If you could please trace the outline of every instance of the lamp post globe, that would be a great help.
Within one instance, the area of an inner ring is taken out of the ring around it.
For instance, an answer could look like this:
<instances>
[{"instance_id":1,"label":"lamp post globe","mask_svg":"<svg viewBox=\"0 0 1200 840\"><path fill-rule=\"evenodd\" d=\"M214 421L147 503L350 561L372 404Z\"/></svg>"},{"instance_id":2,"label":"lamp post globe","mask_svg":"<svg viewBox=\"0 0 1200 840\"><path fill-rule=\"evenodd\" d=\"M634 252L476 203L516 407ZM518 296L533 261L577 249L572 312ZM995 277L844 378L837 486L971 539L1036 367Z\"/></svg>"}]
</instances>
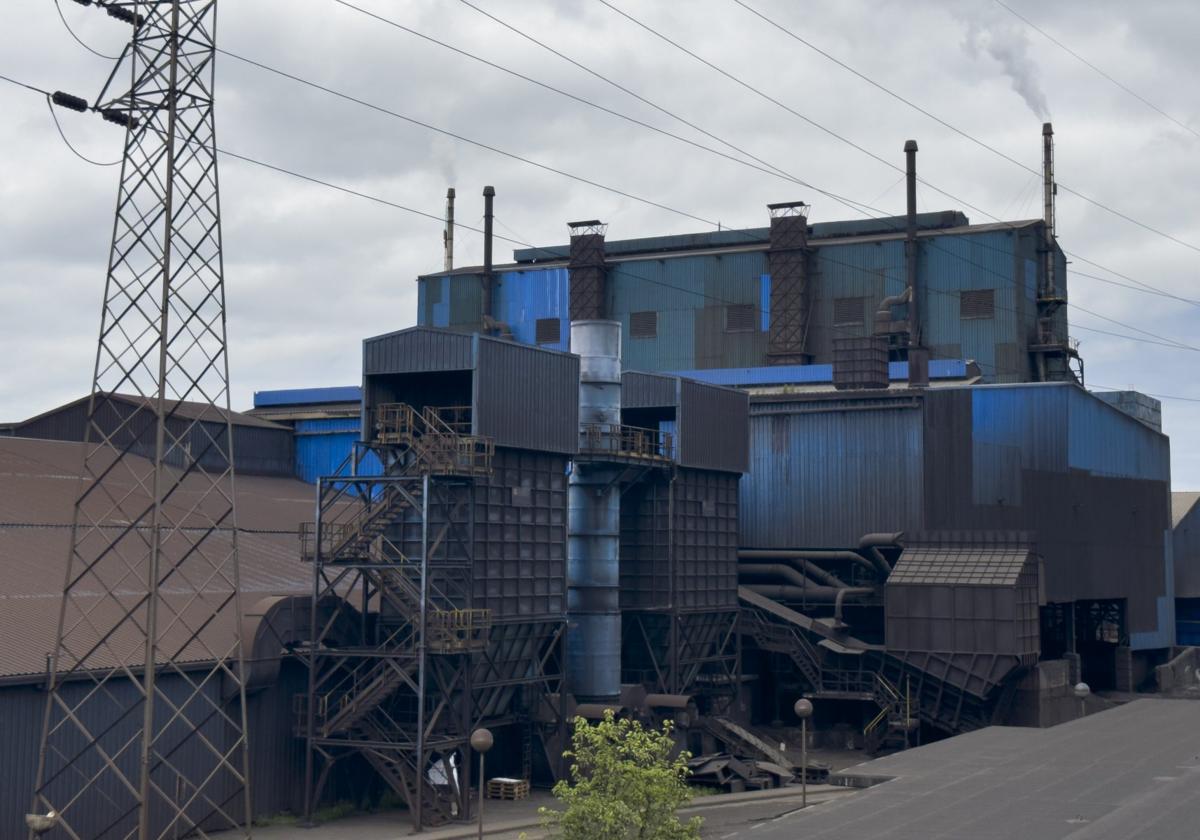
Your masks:
<instances>
[{"instance_id":1,"label":"lamp post globe","mask_svg":"<svg viewBox=\"0 0 1200 840\"><path fill-rule=\"evenodd\" d=\"M492 748L494 741L492 733L487 728L480 728L471 733L470 740L470 744L473 750L481 754L486 753Z\"/></svg>"},{"instance_id":2,"label":"lamp post globe","mask_svg":"<svg viewBox=\"0 0 1200 840\"><path fill-rule=\"evenodd\" d=\"M800 698L794 703L793 710L801 722L801 750L802 754L801 763L802 803L802 808L807 806L807 723L813 712L813 704L806 698Z\"/></svg>"},{"instance_id":3,"label":"lamp post globe","mask_svg":"<svg viewBox=\"0 0 1200 840\"><path fill-rule=\"evenodd\" d=\"M801 698L795 702L793 709L795 713L802 721L810 718L813 712L813 706L810 700L806 698Z\"/></svg>"},{"instance_id":4,"label":"lamp post globe","mask_svg":"<svg viewBox=\"0 0 1200 840\"><path fill-rule=\"evenodd\" d=\"M1074 686L1073 693L1079 699L1080 705L1080 717L1086 716L1086 699L1091 692L1090 687L1087 683L1081 681Z\"/></svg>"}]
</instances>

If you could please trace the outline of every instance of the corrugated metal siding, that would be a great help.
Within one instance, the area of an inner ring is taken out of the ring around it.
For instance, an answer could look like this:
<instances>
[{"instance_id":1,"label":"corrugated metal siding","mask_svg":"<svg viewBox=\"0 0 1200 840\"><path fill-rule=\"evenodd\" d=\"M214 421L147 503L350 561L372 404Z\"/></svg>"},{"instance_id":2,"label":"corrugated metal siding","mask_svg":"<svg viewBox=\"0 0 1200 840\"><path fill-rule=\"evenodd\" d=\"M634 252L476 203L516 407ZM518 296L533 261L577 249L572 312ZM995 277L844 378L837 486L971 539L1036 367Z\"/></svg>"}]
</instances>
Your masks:
<instances>
[{"instance_id":1,"label":"corrugated metal siding","mask_svg":"<svg viewBox=\"0 0 1200 840\"><path fill-rule=\"evenodd\" d=\"M924 466L922 456L922 428L920 408L910 396L902 399L829 400L788 403L754 403L750 420L750 470L740 483L741 546L753 548L839 548L856 545L863 533L920 530Z\"/></svg>"},{"instance_id":2,"label":"corrugated metal siding","mask_svg":"<svg viewBox=\"0 0 1200 840\"><path fill-rule=\"evenodd\" d=\"M971 390L972 497L975 504L997 504L1020 505L1024 470L1065 472L1067 466L1066 389L1057 387L1003 388L980 387Z\"/></svg>"},{"instance_id":3,"label":"corrugated metal siding","mask_svg":"<svg viewBox=\"0 0 1200 840\"><path fill-rule=\"evenodd\" d=\"M1196 505L1174 526L1173 535L1175 584L1175 594L1177 598L1193 598L1200 599L1200 505ZM1200 622L1200 603L1193 619ZM1197 624L1196 631L1200 635L1200 624ZM1186 644L1181 639L1178 644Z\"/></svg>"},{"instance_id":4,"label":"corrugated metal siding","mask_svg":"<svg viewBox=\"0 0 1200 840\"><path fill-rule=\"evenodd\" d=\"M749 433L748 429L749 396L744 392L683 379L680 383L680 405L678 415L678 462L681 466L744 473L749 465Z\"/></svg>"},{"instance_id":5,"label":"corrugated metal siding","mask_svg":"<svg viewBox=\"0 0 1200 840\"><path fill-rule=\"evenodd\" d=\"M524 271L507 271L499 274L495 294L496 318L509 325L516 339L525 344L534 345L538 343L536 337L536 322L540 319L553 318L559 320L559 342L540 345L546 348L567 351L569 342L568 295L568 272L566 267Z\"/></svg>"},{"instance_id":6,"label":"corrugated metal siding","mask_svg":"<svg viewBox=\"0 0 1200 840\"><path fill-rule=\"evenodd\" d=\"M1170 482L1169 440L1123 412L1079 388L1069 388L1069 438L1068 461L1071 468L1088 470L1099 475Z\"/></svg>"},{"instance_id":7,"label":"corrugated metal siding","mask_svg":"<svg viewBox=\"0 0 1200 840\"><path fill-rule=\"evenodd\" d=\"M622 385L621 394L622 408L654 408L677 407L679 403L679 379L673 376L630 371L625 371L622 375Z\"/></svg>"},{"instance_id":8,"label":"corrugated metal siding","mask_svg":"<svg viewBox=\"0 0 1200 840\"><path fill-rule=\"evenodd\" d=\"M363 343L364 358L363 363L363 376L399 373L460 370L470 370L473 366L473 340L470 335L436 329L414 328L397 332L365 339Z\"/></svg>"},{"instance_id":9,"label":"corrugated metal siding","mask_svg":"<svg viewBox=\"0 0 1200 840\"><path fill-rule=\"evenodd\" d=\"M353 450L354 444L361 439L361 420L357 418L330 418L326 419L297 421L295 432L295 475L302 480L312 483L321 477L335 475ZM377 474L383 470L375 455L371 452L358 467L358 475Z\"/></svg>"},{"instance_id":10,"label":"corrugated metal siding","mask_svg":"<svg viewBox=\"0 0 1200 840\"><path fill-rule=\"evenodd\" d=\"M610 264L606 273L611 302L610 316L623 323L623 360L626 367L651 371L755 365L760 363L766 350L766 335L764 331L725 332L725 305L735 304L759 305L761 280L765 267L765 251L675 258L667 260L649 259ZM629 334L629 313L652 310L659 313L656 338L631 338Z\"/></svg>"},{"instance_id":11,"label":"corrugated metal siding","mask_svg":"<svg viewBox=\"0 0 1200 840\"><path fill-rule=\"evenodd\" d=\"M475 376L474 413L476 434L492 436L497 445L570 454L577 452L578 445L579 359L573 355L532 348L510 342L480 338Z\"/></svg>"}]
</instances>

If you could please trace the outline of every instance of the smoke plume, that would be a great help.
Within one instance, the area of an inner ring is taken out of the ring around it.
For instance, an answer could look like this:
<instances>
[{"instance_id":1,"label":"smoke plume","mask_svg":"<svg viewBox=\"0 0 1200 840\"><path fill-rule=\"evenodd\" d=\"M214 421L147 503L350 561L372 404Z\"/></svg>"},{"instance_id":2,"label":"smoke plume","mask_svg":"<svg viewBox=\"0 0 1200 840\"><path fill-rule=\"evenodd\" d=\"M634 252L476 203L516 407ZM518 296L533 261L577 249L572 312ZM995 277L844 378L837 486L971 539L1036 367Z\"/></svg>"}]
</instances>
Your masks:
<instances>
[{"instance_id":1,"label":"smoke plume","mask_svg":"<svg viewBox=\"0 0 1200 840\"><path fill-rule=\"evenodd\" d=\"M974 57L986 54L999 63L1005 75L1009 77L1012 87L1022 98L1031 111L1043 121L1049 120L1050 112L1047 98L1038 79L1037 66L1029 55L1029 41L1023 28L1005 21L992 19L968 21L965 48Z\"/></svg>"}]
</instances>

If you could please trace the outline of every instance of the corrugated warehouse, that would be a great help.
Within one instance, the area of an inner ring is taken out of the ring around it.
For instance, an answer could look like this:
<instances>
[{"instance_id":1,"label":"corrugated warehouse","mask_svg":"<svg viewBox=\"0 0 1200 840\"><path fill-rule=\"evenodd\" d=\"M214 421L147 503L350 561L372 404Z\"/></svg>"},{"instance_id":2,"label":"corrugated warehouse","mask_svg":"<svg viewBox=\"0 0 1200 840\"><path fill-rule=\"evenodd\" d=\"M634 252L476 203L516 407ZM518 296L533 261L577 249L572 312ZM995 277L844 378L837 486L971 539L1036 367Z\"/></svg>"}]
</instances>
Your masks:
<instances>
[{"instance_id":1,"label":"corrugated warehouse","mask_svg":"<svg viewBox=\"0 0 1200 840\"><path fill-rule=\"evenodd\" d=\"M605 242L607 317L621 321L625 368L650 371L686 371L766 365L772 292L768 263L769 232L766 228ZM923 284L924 339L934 359L975 360L988 382L1019 382L1033 378L1028 346L1036 332L1036 293L1044 262L1039 253L1044 234L1040 219L972 226L958 211L918 214L918 268ZM848 222L819 223L809 226L807 270L811 306L805 343L814 363L830 363L834 338L869 335L878 303L905 288L903 217ZM517 250L514 264L495 267L494 316L521 342L566 350L569 286L567 247ZM419 324L468 331L480 329L482 273L477 267L419 277ZM1066 277L1065 257L1056 250L1056 277ZM1066 307L1056 316L1059 333L1066 334Z\"/></svg>"},{"instance_id":2,"label":"corrugated warehouse","mask_svg":"<svg viewBox=\"0 0 1200 840\"><path fill-rule=\"evenodd\" d=\"M0 747L10 766L0 790L0 837L24 836L23 818L30 801L44 711L47 658L54 647L64 573L70 547L70 523L83 460L83 444L22 438L0 438L0 557L6 580L0 599L0 634L6 642L0 649ZM303 776L302 743L293 737L292 698L304 690L307 678L303 666L284 657L278 637L279 621L267 633L258 617L281 596L307 597L311 590L311 571L298 559L297 525L312 514L313 488L291 478L240 476L237 483L241 588L247 648L255 650L253 688L248 697L254 809L258 817L299 810ZM94 837L112 817L102 800L76 805L76 813L89 812ZM186 505L198 503L203 479L192 488L185 482L172 503ZM233 626L206 627L208 644L231 637ZM175 584L164 595L180 611L188 596ZM136 691L130 682L116 678L107 684L114 696ZM94 620L102 626L111 603L98 594ZM187 630L179 629L175 641L184 646L180 659L187 670ZM184 676L162 673L159 684L178 682L183 690Z\"/></svg>"},{"instance_id":3,"label":"corrugated warehouse","mask_svg":"<svg viewBox=\"0 0 1200 840\"><path fill-rule=\"evenodd\" d=\"M1032 534L1042 561L1045 602L1124 601L1124 643L1134 649L1167 647L1173 636L1169 439L1074 385L1065 383L967 387L754 398L751 416L751 467L741 484L741 546L762 549L834 549L854 547L867 532L1024 532Z\"/></svg>"},{"instance_id":4,"label":"corrugated warehouse","mask_svg":"<svg viewBox=\"0 0 1200 840\"><path fill-rule=\"evenodd\" d=\"M287 476L293 473L293 452L291 435L287 427L262 418L230 411L233 434L232 449L238 474ZM119 447L130 445L132 453L153 457L155 444L155 407L153 401L144 397L120 394L103 394L94 415L94 424ZM199 467L209 470L225 469L225 459L211 448L212 440L220 439L225 421L225 412L210 404L184 401L166 400L165 407L169 435L168 446L174 439L180 448L195 453L209 453L200 456ZM83 441L88 429L89 397L85 397L5 428L5 435L18 437L66 441ZM173 453L169 448L164 457L168 463L183 464L182 452ZM94 443L96 432L94 428L90 433Z\"/></svg>"}]
</instances>

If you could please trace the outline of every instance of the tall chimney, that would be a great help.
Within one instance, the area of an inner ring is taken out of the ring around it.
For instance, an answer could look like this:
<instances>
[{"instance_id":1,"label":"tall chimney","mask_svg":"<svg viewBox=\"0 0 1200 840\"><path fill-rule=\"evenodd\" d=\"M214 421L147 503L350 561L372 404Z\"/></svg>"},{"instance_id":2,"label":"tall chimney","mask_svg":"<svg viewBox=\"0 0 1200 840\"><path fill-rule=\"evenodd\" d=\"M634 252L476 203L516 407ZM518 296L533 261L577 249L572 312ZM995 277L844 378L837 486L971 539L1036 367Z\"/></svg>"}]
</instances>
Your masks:
<instances>
[{"instance_id":1,"label":"tall chimney","mask_svg":"<svg viewBox=\"0 0 1200 840\"><path fill-rule=\"evenodd\" d=\"M911 387L925 387L928 383L928 354L924 346L920 306L921 300L918 272L917 221L917 201L916 197L917 181L916 167L917 141L909 139L904 146L906 157L906 183L907 191L905 257L908 298L909 345L908 350L909 383Z\"/></svg>"},{"instance_id":2,"label":"tall chimney","mask_svg":"<svg viewBox=\"0 0 1200 840\"><path fill-rule=\"evenodd\" d=\"M606 225L597 220L588 220L568 223L570 234L569 279L569 318L571 322L583 320L603 320L606 316L605 247Z\"/></svg>"},{"instance_id":3,"label":"tall chimney","mask_svg":"<svg viewBox=\"0 0 1200 840\"><path fill-rule=\"evenodd\" d=\"M493 247L493 205L495 194L494 186L484 186L483 192L484 202L484 270L481 308L484 332L490 334L494 317L494 306Z\"/></svg>"},{"instance_id":4,"label":"tall chimney","mask_svg":"<svg viewBox=\"0 0 1200 840\"><path fill-rule=\"evenodd\" d=\"M1045 269L1045 291L1047 297L1054 298L1056 290L1055 265L1055 194L1053 148L1053 130L1051 122L1045 122L1042 129L1043 141L1044 232Z\"/></svg>"},{"instance_id":5,"label":"tall chimney","mask_svg":"<svg viewBox=\"0 0 1200 840\"><path fill-rule=\"evenodd\" d=\"M767 255L767 266L770 282L767 363L773 365L807 364L812 358L806 351L806 334L808 322L807 256L807 217L809 206L801 202L787 202L768 205L770 217L769 247Z\"/></svg>"},{"instance_id":6,"label":"tall chimney","mask_svg":"<svg viewBox=\"0 0 1200 840\"><path fill-rule=\"evenodd\" d=\"M447 189L446 198L445 227L443 236L444 244L444 271L449 272L453 269L454 223L454 211L455 189L451 187Z\"/></svg>"}]
</instances>

